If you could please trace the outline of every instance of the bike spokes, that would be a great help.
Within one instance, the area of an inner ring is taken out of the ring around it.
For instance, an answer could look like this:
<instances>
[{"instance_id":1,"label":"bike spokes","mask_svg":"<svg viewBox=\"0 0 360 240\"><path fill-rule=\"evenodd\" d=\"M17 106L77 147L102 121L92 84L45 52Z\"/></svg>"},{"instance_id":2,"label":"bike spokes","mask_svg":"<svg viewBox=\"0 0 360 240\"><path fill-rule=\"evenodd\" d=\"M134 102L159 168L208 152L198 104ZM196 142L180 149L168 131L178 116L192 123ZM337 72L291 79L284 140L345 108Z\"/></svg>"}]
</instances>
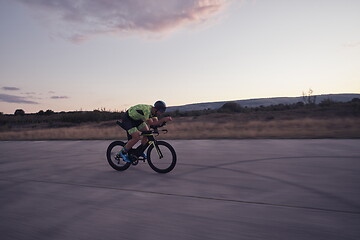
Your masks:
<instances>
[{"instance_id":1,"label":"bike spokes","mask_svg":"<svg viewBox=\"0 0 360 240\"><path fill-rule=\"evenodd\" d=\"M125 162L120 156L119 152L120 152L125 144L126 143L124 143L120 141L116 141L112 143L111 143L108 148L106 154L108 162L112 168L113 167L116 170L121 171L126 170L130 165L130 163Z\"/></svg>"},{"instance_id":2,"label":"bike spokes","mask_svg":"<svg viewBox=\"0 0 360 240\"><path fill-rule=\"evenodd\" d=\"M166 173L170 171L175 167L176 161L176 154L174 150L171 145L163 141L157 141L157 142L149 147L148 154L148 162L151 168L155 171L161 173Z\"/></svg>"},{"instance_id":3,"label":"bike spokes","mask_svg":"<svg viewBox=\"0 0 360 240\"><path fill-rule=\"evenodd\" d=\"M155 145L155 148L158 155L159 160L160 159L164 158L164 156L161 151L160 147L157 145Z\"/></svg>"}]
</instances>

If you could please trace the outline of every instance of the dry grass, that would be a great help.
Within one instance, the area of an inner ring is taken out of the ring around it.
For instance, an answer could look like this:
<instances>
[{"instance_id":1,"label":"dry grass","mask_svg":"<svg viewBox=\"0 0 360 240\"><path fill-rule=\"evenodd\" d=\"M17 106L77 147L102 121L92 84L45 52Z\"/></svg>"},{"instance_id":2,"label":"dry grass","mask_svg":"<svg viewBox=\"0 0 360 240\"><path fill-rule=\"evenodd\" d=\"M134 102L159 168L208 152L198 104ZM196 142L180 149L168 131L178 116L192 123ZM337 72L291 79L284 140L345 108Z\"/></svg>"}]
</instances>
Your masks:
<instances>
[{"instance_id":1,"label":"dry grass","mask_svg":"<svg viewBox=\"0 0 360 240\"><path fill-rule=\"evenodd\" d=\"M0 140L84 140L107 139L124 139L126 135L121 131L119 131L119 127L113 126L115 127L99 128L93 125L84 125L79 127L57 128L35 129L20 130L3 132L0 133Z\"/></svg>"},{"instance_id":2,"label":"dry grass","mask_svg":"<svg viewBox=\"0 0 360 240\"><path fill-rule=\"evenodd\" d=\"M167 126L169 133L160 136L163 139L203 139L226 138L234 139L253 138L360 138L360 118L344 118L312 119L308 118L302 119L262 121L264 120L239 121L236 119L226 119L223 121L210 121L203 118L199 119L188 118L184 119L179 118ZM28 129L20 129L0 132L0 140L75 140L114 139L126 139L126 133L116 125L111 123L101 124L87 124L74 127L62 128Z\"/></svg>"},{"instance_id":3,"label":"dry grass","mask_svg":"<svg viewBox=\"0 0 360 240\"><path fill-rule=\"evenodd\" d=\"M226 122L221 124L212 122L203 122L181 123L177 126L169 126L169 130L171 130L171 134L170 138L177 138L181 139L186 138L198 139L219 138L232 138L236 139L249 138L360 138L360 119L338 119L312 119L290 120L260 121L237 122L233 121Z\"/></svg>"}]
</instances>

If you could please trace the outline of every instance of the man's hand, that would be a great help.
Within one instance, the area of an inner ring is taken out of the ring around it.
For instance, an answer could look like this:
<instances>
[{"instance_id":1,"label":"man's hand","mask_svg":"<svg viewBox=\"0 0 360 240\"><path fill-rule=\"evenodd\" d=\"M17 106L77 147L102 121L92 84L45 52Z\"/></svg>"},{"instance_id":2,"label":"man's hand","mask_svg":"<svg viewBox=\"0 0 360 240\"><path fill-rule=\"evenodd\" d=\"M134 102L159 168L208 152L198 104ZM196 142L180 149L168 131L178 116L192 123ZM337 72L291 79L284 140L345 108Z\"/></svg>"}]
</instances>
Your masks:
<instances>
[{"instance_id":1,"label":"man's hand","mask_svg":"<svg viewBox=\"0 0 360 240\"><path fill-rule=\"evenodd\" d=\"M173 120L172 117L168 116L170 117L166 117L162 118L164 119L164 122L172 121Z\"/></svg>"},{"instance_id":2,"label":"man's hand","mask_svg":"<svg viewBox=\"0 0 360 240\"><path fill-rule=\"evenodd\" d=\"M161 126L165 125L166 122L171 121L172 121L172 117L165 117L160 120L159 121L159 126Z\"/></svg>"},{"instance_id":3,"label":"man's hand","mask_svg":"<svg viewBox=\"0 0 360 240\"><path fill-rule=\"evenodd\" d=\"M173 117L165 117L163 118L159 120L157 120L157 117L155 121L154 118L148 119L146 122L148 126L156 125L159 126L166 122L174 120L171 118Z\"/></svg>"}]
</instances>

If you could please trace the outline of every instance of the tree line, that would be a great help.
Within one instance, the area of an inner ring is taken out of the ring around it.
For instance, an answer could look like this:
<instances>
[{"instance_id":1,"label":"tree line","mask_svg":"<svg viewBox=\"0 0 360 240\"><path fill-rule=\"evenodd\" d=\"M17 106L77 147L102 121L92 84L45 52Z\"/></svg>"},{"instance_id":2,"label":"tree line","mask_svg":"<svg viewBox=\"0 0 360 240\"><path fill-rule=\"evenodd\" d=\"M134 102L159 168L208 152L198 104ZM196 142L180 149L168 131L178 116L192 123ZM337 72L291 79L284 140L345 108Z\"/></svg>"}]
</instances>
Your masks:
<instances>
[{"instance_id":1,"label":"tree line","mask_svg":"<svg viewBox=\"0 0 360 240\"><path fill-rule=\"evenodd\" d=\"M228 102L218 109L210 109L187 111L179 111L177 110L169 114L173 117L201 116L202 115L216 113L250 113L264 111L268 112L277 111L282 111L298 109L302 109L311 111L314 110L319 110L334 109L332 110L346 109L354 115L359 116L360 114L360 98L355 98L348 102L337 102L330 99L324 99L318 104L312 99L306 101L289 104L280 104L265 106L249 107L245 106L245 108L236 102Z\"/></svg>"},{"instance_id":2,"label":"tree line","mask_svg":"<svg viewBox=\"0 0 360 240\"><path fill-rule=\"evenodd\" d=\"M228 102L218 109L208 109L189 111L175 111L166 113L165 115L175 117L194 117L216 113L227 113L231 114L242 113L248 113L264 111L272 112L273 111L282 111L298 109L302 109L311 111L314 110L324 110L328 109L345 111L352 116L360 116L360 98L355 98L348 102L337 102L330 99L326 99L317 104L313 101L304 102L300 102L292 104L280 104L267 106L249 107L244 107L235 102ZM65 112L56 112L49 110L44 111L42 110L36 113L26 114L24 110L18 108L13 115L8 115L0 114L0 125L7 125L38 124L45 123L56 126L57 123L63 123L76 124L90 122L100 122L120 119L123 112L112 112L104 110L85 111Z\"/></svg>"}]
</instances>

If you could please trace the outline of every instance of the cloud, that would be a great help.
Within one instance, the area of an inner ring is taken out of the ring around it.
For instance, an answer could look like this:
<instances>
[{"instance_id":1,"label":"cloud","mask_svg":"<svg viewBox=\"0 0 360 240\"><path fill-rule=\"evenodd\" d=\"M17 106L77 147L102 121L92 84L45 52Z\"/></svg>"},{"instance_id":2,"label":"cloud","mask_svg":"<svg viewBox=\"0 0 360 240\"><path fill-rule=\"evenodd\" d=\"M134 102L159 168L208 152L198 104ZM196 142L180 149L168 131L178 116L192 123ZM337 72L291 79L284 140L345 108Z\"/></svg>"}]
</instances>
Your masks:
<instances>
[{"instance_id":1,"label":"cloud","mask_svg":"<svg viewBox=\"0 0 360 240\"><path fill-rule=\"evenodd\" d=\"M51 99L67 99L70 97L64 96L52 96Z\"/></svg>"},{"instance_id":2,"label":"cloud","mask_svg":"<svg viewBox=\"0 0 360 240\"><path fill-rule=\"evenodd\" d=\"M38 100L43 99L36 96L39 95L41 95L41 93L31 92L22 92L21 95L27 95L23 97L15 95L4 94L0 93L0 102L15 103L34 104L38 104L40 103L32 100ZM9 91L19 91L20 89L21 88L14 87L4 86L6 87L1 87L2 90ZM67 99L70 97L66 96L51 96L50 99ZM54 91L49 91L48 93L52 94L56 93Z\"/></svg>"},{"instance_id":3,"label":"cloud","mask_svg":"<svg viewBox=\"0 0 360 240\"><path fill-rule=\"evenodd\" d=\"M344 44L344 47L351 48L355 48L360 46L360 41L358 42Z\"/></svg>"},{"instance_id":4,"label":"cloud","mask_svg":"<svg viewBox=\"0 0 360 240\"><path fill-rule=\"evenodd\" d=\"M4 94L0 94L0 102L15 103L33 104L40 104L37 102L31 101L26 99L25 97L21 97L13 95Z\"/></svg>"},{"instance_id":5,"label":"cloud","mask_svg":"<svg viewBox=\"0 0 360 240\"><path fill-rule=\"evenodd\" d=\"M162 33L171 31L190 23L201 23L206 21L219 12L233 0L100 0L34 0L30 1L26 0L16 0L30 7L42 16L43 22L50 23L48 26L53 27L60 31L58 34L69 39L74 42L80 42L85 40L92 36L102 34L111 34L152 33Z\"/></svg>"},{"instance_id":6,"label":"cloud","mask_svg":"<svg viewBox=\"0 0 360 240\"><path fill-rule=\"evenodd\" d=\"M3 90L10 91L16 91L21 90L19 88L15 87L2 87Z\"/></svg>"}]
</instances>

